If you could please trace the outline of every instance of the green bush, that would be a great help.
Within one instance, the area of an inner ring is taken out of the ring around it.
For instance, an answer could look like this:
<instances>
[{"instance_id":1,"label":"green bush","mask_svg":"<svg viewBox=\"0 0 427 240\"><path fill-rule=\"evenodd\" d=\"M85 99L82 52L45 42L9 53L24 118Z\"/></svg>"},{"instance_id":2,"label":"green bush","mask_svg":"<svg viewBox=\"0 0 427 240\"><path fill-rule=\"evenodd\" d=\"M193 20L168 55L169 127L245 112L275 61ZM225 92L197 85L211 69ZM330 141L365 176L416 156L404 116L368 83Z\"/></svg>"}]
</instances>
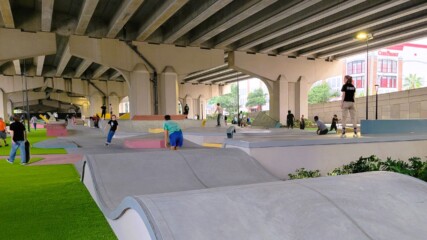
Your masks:
<instances>
[{"instance_id":1,"label":"green bush","mask_svg":"<svg viewBox=\"0 0 427 240\"><path fill-rule=\"evenodd\" d=\"M427 181L427 163L425 160L423 163L419 157L415 157L409 158L407 162L400 160L393 160L389 156L385 162L373 155L365 158L361 156L358 161L350 163L339 168L335 168L332 172L328 173L329 176L343 175L347 174L364 172L375 171L386 171L395 172L415 177L425 181Z\"/></svg>"},{"instance_id":2,"label":"green bush","mask_svg":"<svg viewBox=\"0 0 427 240\"><path fill-rule=\"evenodd\" d=\"M373 155L369 156L371 157L360 157L358 161L354 162L354 161L350 162L348 165L344 165L340 168L335 168L332 172L328 173L329 176L342 175L356 173L372 171L379 171L381 167L381 160L377 157Z\"/></svg>"},{"instance_id":3,"label":"green bush","mask_svg":"<svg viewBox=\"0 0 427 240\"><path fill-rule=\"evenodd\" d=\"M385 162L374 155L372 155L368 157L360 157L359 160L350 162L350 163L341 167L335 169L327 174L329 176L344 175L349 174L366 172L375 171L386 171L395 172L415 177L422 180L427 181L427 161L421 161L421 158L417 157L408 158L408 162L400 160L393 160L389 156ZM319 169L314 171L309 170L305 170L305 168L301 168L296 170L295 174L288 174L289 178L292 179L313 178L321 176Z\"/></svg>"},{"instance_id":4,"label":"green bush","mask_svg":"<svg viewBox=\"0 0 427 240\"><path fill-rule=\"evenodd\" d=\"M298 179L309 178L313 178L320 177L321 175L319 170L312 171L310 170L305 170L305 168L301 168L296 170L295 174L288 174L289 178L292 179Z\"/></svg>"},{"instance_id":5,"label":"green bush","mask_svg":"<svg viewBox=\"0 0 427 240\"><path fill-rule=\"evenodd\" d=\"M307 119L305 119L305 128L311 128L316 127L317 129L317 126L315 122ZM294 127L299 128L300 124L300 119L296 119L294 122Z\"/></svg>"}]
</instances>

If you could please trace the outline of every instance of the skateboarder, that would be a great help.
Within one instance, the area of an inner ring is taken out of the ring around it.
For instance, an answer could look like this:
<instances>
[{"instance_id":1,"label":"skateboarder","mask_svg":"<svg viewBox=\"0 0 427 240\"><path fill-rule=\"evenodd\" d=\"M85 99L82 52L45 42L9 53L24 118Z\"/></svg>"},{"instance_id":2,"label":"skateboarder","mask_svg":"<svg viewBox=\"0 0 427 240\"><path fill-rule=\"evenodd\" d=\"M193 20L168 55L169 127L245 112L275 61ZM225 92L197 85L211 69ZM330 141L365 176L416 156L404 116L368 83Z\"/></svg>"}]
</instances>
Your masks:
<instances>
[{"instance_id":1,"label":"skateboarder","mask_svg":"<svg viewBox=\"0 0 427 240\"><path fill-rule=\"evenodd\" d=\"M342 94L342 100L341 107L343 111L342 114L342 133L341 137L344 138L347 136L345 134L348 111L350 114L351 120L353 124L354 133L353 137L358 137L357 132L356 110L355 106L354 95L355 97L356 88L353 84L353 80L351 76L347 75L345 77L345 84L343 85L341 90Z\"/></svg>"},{"instance_id":2,"label":"skateboarder","mask_svg":"<svg viewBox=\"0 0 427 240\"><path fill-rule=\"evenodd\" d=\"M170 115L165 115L164 120L165 118L165 122L163 123L164 135L165 148L168 148L168 142L171 150L177 150L177 147L182 147L183 143L183 136L182 131L180 127L176 122L172 121Z\"/></svg>"},{"instance_id":3,"label":"skateboarder","mask_svg":"<svg viewBox=\"0 0 427 240\"><path fill-rule=\"evenodd\" d=\"M336 114L334 114L334 117L333 115L331 126L329 131L332 131L334 128L336 133L337 131L337 124L339 120Z\"/></svg>"},{"instance_id":4,"label":"skateboarder","mask_svg":"<svg viewBox=\"0 0 427 240\"><path fill-rule=\"evenodd\" d=\"M110 125L110 129L108 134L107 136L107 140L105 144L107 146L109 146L111 143L111 141L117 129L118 125L118 123L116 119L116 115L111 115L111 120L108 121L107 125ZM106 127L105 125L104 129Z\"/></svg>"},{"instance_id":5,"label":"skateboarder","mask_svg":"<svg viewBox=\"0 0 427 240\"><path fill-rule=\"evenodd\" d=\"M220 105L220 103L215 104L217 105L216 109L214 113L214 114L217 113L218 113L217 118L217 125L215 126L220 127L221 125L221 123L220 123L223 113L223 109Z\"/></svg>"},{"instance_id":6,"label":"skateboarder","mask_svg":"<svg viewBox=\"0 0 427 240\"><path fill-rule=\"evenodd\" d=\"M102 117L105 121L106 112L106 108L105 104L101 107L102 110L101 115L101 119Z\"/></svg>"}]
</instances>

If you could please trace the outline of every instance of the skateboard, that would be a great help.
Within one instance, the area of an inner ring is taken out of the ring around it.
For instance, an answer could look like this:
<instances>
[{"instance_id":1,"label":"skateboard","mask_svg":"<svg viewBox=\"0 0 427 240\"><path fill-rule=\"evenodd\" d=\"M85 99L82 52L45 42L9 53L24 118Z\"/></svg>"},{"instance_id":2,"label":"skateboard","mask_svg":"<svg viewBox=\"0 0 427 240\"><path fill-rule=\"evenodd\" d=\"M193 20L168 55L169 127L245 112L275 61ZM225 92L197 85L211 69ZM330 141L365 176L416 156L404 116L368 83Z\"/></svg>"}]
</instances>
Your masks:
<instances>
[{"instance_id":1,"label":"skateboard","mask_svg":"<svg viewBox=\"0 0 427 240\"><path fill-rule=\"evenodd\" d=\"M30 159L30 143L27 141L25 141L25 145L26 159L26 163L28 163Z\"/></svg>"}]
</instances>

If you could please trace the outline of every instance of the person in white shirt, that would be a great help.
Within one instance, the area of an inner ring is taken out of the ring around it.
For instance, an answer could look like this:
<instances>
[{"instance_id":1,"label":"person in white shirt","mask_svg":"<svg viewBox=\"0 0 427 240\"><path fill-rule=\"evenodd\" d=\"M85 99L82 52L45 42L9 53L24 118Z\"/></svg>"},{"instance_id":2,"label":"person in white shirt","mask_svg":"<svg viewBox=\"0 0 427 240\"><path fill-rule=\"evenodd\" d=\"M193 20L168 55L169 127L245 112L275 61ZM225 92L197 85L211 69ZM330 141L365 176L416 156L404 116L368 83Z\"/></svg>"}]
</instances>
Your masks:
<instances>
[{"instance_id":1,"label":"person in white shirt","mask_svg":"<svg viewBox=\"0 0 427 240\"><path fill-rule=\"evenodd\" d=\"M217 118L217 125L216 125L217 127L221 126L221 123L220 122L222 118L223 113L223 109L220 105L220 103L217 103L217 105L216 109L214 113L218 113Z\"/></svg>"}]
</instances>

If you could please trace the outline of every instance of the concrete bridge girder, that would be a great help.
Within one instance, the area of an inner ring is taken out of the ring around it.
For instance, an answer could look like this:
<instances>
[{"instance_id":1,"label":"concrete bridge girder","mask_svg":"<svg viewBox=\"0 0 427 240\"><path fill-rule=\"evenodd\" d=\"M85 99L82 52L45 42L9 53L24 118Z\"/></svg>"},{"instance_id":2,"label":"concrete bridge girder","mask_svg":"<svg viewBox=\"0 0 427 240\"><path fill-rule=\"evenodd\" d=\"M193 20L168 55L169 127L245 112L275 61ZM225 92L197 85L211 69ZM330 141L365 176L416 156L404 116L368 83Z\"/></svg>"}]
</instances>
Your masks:
<instances>
[{"instance_id":1,"label":"concrete bridge girder","mask_svg":"<svg viewBox=\"0 0 427 240\"><path fill-rule=\"evenodd\" d=\"M57 50L56 47L56 38L55 33L45 32L35 32L37 33L23 32L18 29L8 29L0 28L0 61L12 61L18 59L23 59L36 57L40 56L45 55L55 54Z\"/></svg>"}]
</instances>

